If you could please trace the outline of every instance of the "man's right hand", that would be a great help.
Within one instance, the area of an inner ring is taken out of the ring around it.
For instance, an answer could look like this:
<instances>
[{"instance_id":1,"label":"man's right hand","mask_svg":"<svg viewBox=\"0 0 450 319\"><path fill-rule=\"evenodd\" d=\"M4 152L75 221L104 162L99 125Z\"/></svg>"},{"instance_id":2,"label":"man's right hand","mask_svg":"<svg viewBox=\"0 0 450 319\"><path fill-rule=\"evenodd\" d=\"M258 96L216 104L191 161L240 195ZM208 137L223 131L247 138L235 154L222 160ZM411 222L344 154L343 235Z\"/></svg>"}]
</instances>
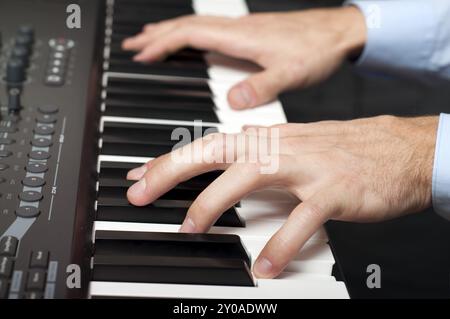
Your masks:
<instances>
[{"instance_id":1,"label":"man's right hand","mask_svg":"<svg viewBox=\"0 0 450 319\"><path fill-rule=\"evenodd\" d=\"M360 51L365 44L366 28L363 15L355 6L327 9L317 9L286 13L254 14L239 18L229 18L205 16L187 16L147 25L141 33L123 42L123 49L139 51L134 60L144 62L160 60L182 48L187 47L219 52L237 58L245 59L254 62L262 67L263 71L255 74L232 88L228 95L229 104L236 109L250 108L266 103L276 98L279 93L289 89L306 87L323 80L333 73L349 54Z\"/></svg>"}]
</instances>

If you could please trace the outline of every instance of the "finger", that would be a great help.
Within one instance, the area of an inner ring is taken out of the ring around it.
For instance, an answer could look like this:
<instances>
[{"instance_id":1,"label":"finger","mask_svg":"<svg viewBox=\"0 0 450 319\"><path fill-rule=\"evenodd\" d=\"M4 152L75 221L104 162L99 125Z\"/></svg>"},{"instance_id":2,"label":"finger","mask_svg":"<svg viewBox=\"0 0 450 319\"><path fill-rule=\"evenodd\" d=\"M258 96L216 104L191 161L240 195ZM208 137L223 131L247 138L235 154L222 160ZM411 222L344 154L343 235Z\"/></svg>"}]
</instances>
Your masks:
<instances>
[{"instance_id":1,"label":"finger","mask_svg":"<svg viewBox=\"0 0 450 319\"><path fill-rule=\"evenodd\" d=\"M180 183L200 174L215 170L225 169L234 162L237 157L241 155L246 150L240 148L234 143L229 143L229 138L234 138L236 134L225 134L218 133L208 135L202 139L198 139L192 143L184 146L170 153L153 160L151 166L147 165L146 170L140 180L129 188L127 194L128 200L133 204L139 206L147 205ZM144 168L140 168L138 172L129 173L135 177L143 172Z\"/></svg>"},{"instance_id":2,"label":"finger","mask_svg":"<svg viewBox=\"0 0 450 319\"><path fill-rule=\"evenodd\" d=\"M206 232L224 212L249 193L258 189L266 187L277 183L278 181L287 177L283 169L284 165L280 164L278 170L273 174L264 174L263 165L270 165L269 161L277 161L280 159L270 158L266 158L263 163L260 161L253 163L246 162L242 163L239 160L233 164L201 193L192 204L180 229L181 232L197 233L202 232Z\"/></svg>"},{"instance_id":3,"label":"finger","mask_svg":"<svg viewBox=\"0 0 450 319\"><path fill-rule=\"evenodd\" d=\"M327 190L319 193L298 205L293 211L284 225L273 235L260 254L254 265L253 271L258 278L273 278L277 276L295 256L311 236L332 216L340 210L339 198L331 191ZM339 192L334 193L339 194Z\"/></svg>"},{"instance_id":4,"label":"finger","mask_svg":"<svg viewBox=\"0 0 450 319\"><path fill-rule=\"evenodd\" d=\"M253 75L231 88L228 94L228 100L231 107L235 109L244 109L253 107L267 103L273 100L283 91L292 86L292 81L289 74L285 71L284 67L272 67Z\"/></svg>"},{"instance_id":5,"label":"finger","mask_svg":"<svg viewBox=\"0 0 450 319\"><path fill-rule=\"evenodd\" d=\"M236 31L237 25L232 24L233 19L228 19L224 22L222 19L209 17L209 19L192 19L187 22L181 23L175 28L161 36L154 39L135 57L136 61L142 61L159 60L168 55L186 47L190 47L202 50L211 51L216 51L237 58L252 59L253 51L243 49L239 42L245 40L244 35Z\"/></svg>"},{"instance_id":6,"label":"finger","mask_svg":"<svg viewBox=\"0 0 450 319\"><path fill-rule=\"evenodd\" d=\"M173 19L169 19L158 23L153 23L147 24L143 27L142 32L134 36L130 37L126 39L122 42L122 48L125 50L130 50L139 51L143 49L148 45L155 39L169 32L174 29L179 25L181 21L188 20L192 16L184 16L177 18Z\"/></svg>"}]
</instances>

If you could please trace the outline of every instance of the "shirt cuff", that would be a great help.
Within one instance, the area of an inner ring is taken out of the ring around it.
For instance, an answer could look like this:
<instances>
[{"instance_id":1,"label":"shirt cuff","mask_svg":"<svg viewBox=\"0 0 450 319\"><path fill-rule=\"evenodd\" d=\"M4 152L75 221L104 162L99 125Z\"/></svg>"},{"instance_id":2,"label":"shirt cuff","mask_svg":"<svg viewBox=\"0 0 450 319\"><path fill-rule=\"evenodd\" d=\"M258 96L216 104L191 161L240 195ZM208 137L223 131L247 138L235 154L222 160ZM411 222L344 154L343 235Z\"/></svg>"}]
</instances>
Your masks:
<instances>
[{"instance_id":1,"label":"shirt cuff","mask_svg":"<svg viewBox=\"0 0 450 319\"><path fill-rule=\"evenodd\" d=\"M432 199L434 210L440 215L450 221L450 114L441 114L440 117L437 135L432 182Z\"/></svg>"},{"instance_id":2,"label":"shirt cuff","mask_svg":"<svg viewBox=\"0 0 450 319\"><path fill-rule=\"evenodd\" d=\"M363 51L355 65L379 72L394 72L408 76L419 71L427 71L430 67L430 56L432 55L436 28L436 21L433 9L426 1L408 0L393 0L389 1L377 0L348 0L343 5L354 5L360 9L365 18L367 29L367 40Z\"/></svg>"}]
</instances>

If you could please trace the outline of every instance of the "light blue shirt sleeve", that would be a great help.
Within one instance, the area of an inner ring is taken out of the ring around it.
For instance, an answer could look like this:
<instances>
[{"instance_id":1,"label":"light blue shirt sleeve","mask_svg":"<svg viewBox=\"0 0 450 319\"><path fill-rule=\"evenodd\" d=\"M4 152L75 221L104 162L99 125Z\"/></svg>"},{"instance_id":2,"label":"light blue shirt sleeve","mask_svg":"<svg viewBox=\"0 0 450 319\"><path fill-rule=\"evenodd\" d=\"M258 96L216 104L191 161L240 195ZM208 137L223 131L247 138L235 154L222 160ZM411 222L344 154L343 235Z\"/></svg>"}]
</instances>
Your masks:
<instances>
[{"instance_id":1,"label":"light blue shirt sleeve","mask_svg":"<svg viewBox=\"0 0 450 319\"><path fill-rule=\"evenodd\" d=\"M359 67L379 72L392 73L407 76L417 76L425 80L434 81L438 78L450 80L450 0L350 0L345 2L346 5L355 5L361 10L366 20L367 32L367 41L362 53L356 63Z\"/></svg>"},{"instance_id":2,"label":"light blue shirt sleeve","mask_svg":"<svg viewBox=\"0 0 450 319\"><path fill-rule=\"evenodd\" d=\"M437 137L434 162L432 182L432 195L433 205L436 212L448 220L450 220L450 114L441 114L440 116Z\"/></svg>"}]
</instances>

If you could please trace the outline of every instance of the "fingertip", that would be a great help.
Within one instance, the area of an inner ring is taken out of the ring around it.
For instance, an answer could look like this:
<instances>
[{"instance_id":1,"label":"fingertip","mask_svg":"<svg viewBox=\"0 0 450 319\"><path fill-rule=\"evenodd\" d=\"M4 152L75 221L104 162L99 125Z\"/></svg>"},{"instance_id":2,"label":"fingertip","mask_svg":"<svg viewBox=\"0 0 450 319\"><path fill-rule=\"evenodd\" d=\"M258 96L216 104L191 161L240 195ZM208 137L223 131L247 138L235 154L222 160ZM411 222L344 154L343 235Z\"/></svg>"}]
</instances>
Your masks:
<instances>
[{"instance_id":1,"label":"fingertip","mask_svg":"<svg viewBox=\"0 0 450 319\"><path fill-rule=\"evenodd\" d=\"M147 203L146 196L147 198L147 185L146 180L147 179L143 178L137 182L132 185L128 190L127 193L127 197L131 204L139 206L146 205Z\"/></svg>"},{"instance_id":2,"label":"fingertip","mask_svg":"<svg viewBox=\"0 0 450 319\"><path fill-rule=\"evenodd\" d=\"M132 38L128 38L124 40L123 40L121 44L121 46L123 50L127 50L130 49L132 41L133 41Z\"/></svg>"},{"instance_id":3,"label":"fingertip","mask_svg":"<svg viewBox=\"0 0 450 319\"><path fill-rule=\"evenodd\" d=\"M188 217L186 217L184 221L179 230L179 232L184 233L194 233L196 230L196 225L192 218Z\"/></svg>"},{"instance_id":4,"label":"fingertip","mask_svg":"<svg viewBox=\"0 0 450 319\"><path fill-rule=\"evenodd\" d=\"M234 109L245 109L253 106L256 102L256 98L254 92L248 83L243 82L235 86L229 91L228 95L228 99L230 106Z\"/></svg>"},{"instance_id":5,"label":"fingertip","mask_svg":"<svg viewBox=\"0 0 450 319\"><path fill-rule=\"evenodd\" d=\"M275 277L276 275L275 269L273 263L266 257L259 257L256 261L253 268L254 275L258 278L262 278L269 279Z\"/></svg>"}]
</instances>

